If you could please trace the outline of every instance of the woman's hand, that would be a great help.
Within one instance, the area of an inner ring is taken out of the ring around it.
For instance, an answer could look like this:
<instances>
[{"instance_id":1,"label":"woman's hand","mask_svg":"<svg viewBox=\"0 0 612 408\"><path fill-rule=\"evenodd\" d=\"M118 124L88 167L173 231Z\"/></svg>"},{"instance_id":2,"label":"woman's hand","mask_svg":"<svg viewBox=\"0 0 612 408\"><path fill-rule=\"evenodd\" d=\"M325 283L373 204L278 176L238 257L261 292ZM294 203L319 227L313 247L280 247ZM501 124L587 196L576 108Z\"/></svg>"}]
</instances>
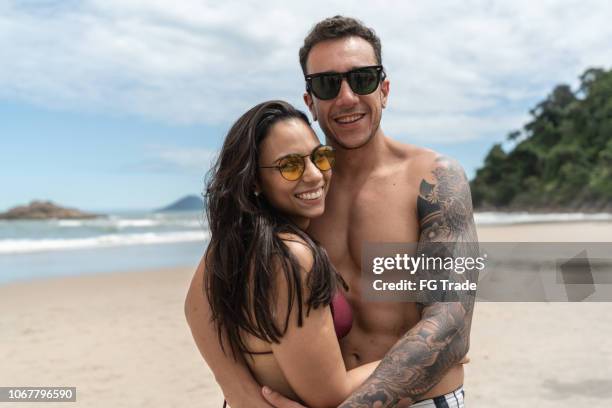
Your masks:
<instances>
[{"instance_id":1,"label":"woman's hand","mask_svg":"<svg viewBox=\"0 0 612 408\"><path fill-rule=\"evenodd\" d=\"M262 387L262 394L265 400L271 405L276 408L308 408L298 403L287 398L275 391L266 386Z\"/></svg>"}]
</instances>

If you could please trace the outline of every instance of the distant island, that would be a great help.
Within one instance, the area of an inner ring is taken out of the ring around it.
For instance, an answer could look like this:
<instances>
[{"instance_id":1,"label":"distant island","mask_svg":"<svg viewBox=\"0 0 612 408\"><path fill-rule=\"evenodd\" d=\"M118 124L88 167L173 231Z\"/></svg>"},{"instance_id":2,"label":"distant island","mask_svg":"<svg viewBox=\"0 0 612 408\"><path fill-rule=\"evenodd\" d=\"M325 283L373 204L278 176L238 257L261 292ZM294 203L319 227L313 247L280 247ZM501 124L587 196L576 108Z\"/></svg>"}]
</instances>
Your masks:
<instances>
[{"instance_id":1,"label":"distant island","mask_svg":"<svg viewBox=\"0 0 612 408\"><path fill-rule=\"evenodd\" d=\"M186 211L204 211L204 203L201 197L194 195L188 195L178 200L167 206L155 211L160 212Z\"/></svg>"},{"instance_id":2,"label":"distant island","mask_svg":"<svg viewBox=\"0 0 612 408\"><path fill-rule=\"evenodd\" d=\"M57 205L50 201L45 201L34 200L29 205L18 206L11 209L6 212L0 214L0 219L5 220L11 220L30 219L34 220L55 219L88 219L100 217L99 215L85 212L75 209L62 207Z\"/></svg>"},{"instance_id":3,"label":"distant island","mask_svg":"<svg viewBox=\"0 0 612 408\"><path fill-rule=\"evenodd\" d=\"M478 170L471 184L474 206L478 210L527 211L612 211L612 70L592 68L585 71L580 77L580 87L574 93L568 85L558 85L547 98L530 111L532 118L521 130L512 132L507 136L506 149L500 143L493 146L484 160L484 166Z\"/></svg>"}]
</instances>

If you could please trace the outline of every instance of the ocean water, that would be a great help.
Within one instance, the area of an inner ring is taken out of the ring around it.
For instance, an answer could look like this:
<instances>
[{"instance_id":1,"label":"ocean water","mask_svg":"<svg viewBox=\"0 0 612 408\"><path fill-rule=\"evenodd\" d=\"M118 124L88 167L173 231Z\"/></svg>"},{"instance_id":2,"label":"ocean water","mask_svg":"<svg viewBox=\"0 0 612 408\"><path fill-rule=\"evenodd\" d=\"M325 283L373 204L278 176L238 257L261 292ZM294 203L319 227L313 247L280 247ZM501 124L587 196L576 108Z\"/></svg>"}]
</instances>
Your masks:
<instances>
[{"instance_id":1,"label":"ocean water","mask_svg":"<svg viewBox=\"0 0 612 408\"><path fill-rule=\"evenodd\" d=\"M0 221L0 284L13 281L104 272L140 270L168 267L196 267L207 245L209 234L206 222L201 212L155 213L154 212L117 212L98 219L86 220ZM477 225L504 225L540 222L607 221L612 221L612 214L554 213L544 214L483 212L474 214Z\"/></svg>"},{"instance_id":2,"label":"ocean water","mask_svg":"<svg viewBox=\"0 0 612 408\"><path fill-rule=\"evenodd\" d=\"M201 212L156 213L144 212L115 212L101 218L86 220L38 220L0 221L0 284L12 281L92 273L185 266L196 267L204 251L209 237L205 219Z\"/></svg>"},{"instance_id":3,"label":"ocean water","mask_svg":"<svg viewBox=\"0 0 612 408\"><path fill-rule=\"evenodd\" d=\"M578 222L582 221L587 222L612 221L612 213L539 213L517 212L508 213L498 212L482 212L473 214L477 225L506 225L532 223L570 222Z\"/></svg>"}]
</instances>

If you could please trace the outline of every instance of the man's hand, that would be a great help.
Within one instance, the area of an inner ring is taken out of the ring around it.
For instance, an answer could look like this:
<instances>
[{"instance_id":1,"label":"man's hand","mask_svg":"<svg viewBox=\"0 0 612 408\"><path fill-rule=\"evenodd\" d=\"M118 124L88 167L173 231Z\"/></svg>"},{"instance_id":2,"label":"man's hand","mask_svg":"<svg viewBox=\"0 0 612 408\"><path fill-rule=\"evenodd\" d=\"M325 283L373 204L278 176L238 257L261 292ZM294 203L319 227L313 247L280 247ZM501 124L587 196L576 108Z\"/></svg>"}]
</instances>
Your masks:
<instances>
[{"instance_id":1,"label":"man's hand","mask_svg":"<svg viewBox=\"0 0 612 408\"><path fill-rule=\"evenodd\" d=\"M296 402L285 397L281 394L273 390L266 386L262 387L262 394L265 400L271 405L276 408L308 408ZM470 358L466 355L459 363L462 364L466 364L470 362Z\"/></svg>"},{"instance_id":2,"label":"man's hand","mask_svg":"<svg viewBox=\"0 0 612 408\"><path fill-rule=\"evenodd\" d=\"M262 394L265 400L271 405L276 408L308 408L300 404L285 397L279 393L270 389L269 387L265 386L262 389Z\"/></svg>"}]
</instances>

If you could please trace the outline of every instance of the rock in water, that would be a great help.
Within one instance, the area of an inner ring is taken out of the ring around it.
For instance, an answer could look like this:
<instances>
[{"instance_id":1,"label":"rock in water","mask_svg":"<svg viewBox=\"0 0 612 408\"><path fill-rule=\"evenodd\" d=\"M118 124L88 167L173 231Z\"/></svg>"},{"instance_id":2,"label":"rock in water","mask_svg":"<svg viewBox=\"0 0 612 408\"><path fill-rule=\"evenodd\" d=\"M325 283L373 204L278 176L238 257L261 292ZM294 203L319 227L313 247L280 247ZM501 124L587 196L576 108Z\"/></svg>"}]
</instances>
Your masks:
<instances>
[{"instance_id":1,"label":"rock in water","mask_svg":"<svg viewBox=\"0 0 612 408\"><path fill-rule=\"evenodd\" d=\"M184 197L169 205L156 211L161 212L184 211L202 211L204 208L204 203L201 197L193 195L189 195Z\"/></svg>"},{"instance_id":2,"label":"rock in water","mask_svg":"<svg viewBox=\"0 0 612 408\"><path fill-rule=\"evenodd\" d=\"M27 219L89 219L99 217L99 215L80 211L76 209L61 207L49 201L39 201L35 200L28 205L15 207L3 213L0 213L0 219L10 220Z\"/></svg>"}]
</instances>

